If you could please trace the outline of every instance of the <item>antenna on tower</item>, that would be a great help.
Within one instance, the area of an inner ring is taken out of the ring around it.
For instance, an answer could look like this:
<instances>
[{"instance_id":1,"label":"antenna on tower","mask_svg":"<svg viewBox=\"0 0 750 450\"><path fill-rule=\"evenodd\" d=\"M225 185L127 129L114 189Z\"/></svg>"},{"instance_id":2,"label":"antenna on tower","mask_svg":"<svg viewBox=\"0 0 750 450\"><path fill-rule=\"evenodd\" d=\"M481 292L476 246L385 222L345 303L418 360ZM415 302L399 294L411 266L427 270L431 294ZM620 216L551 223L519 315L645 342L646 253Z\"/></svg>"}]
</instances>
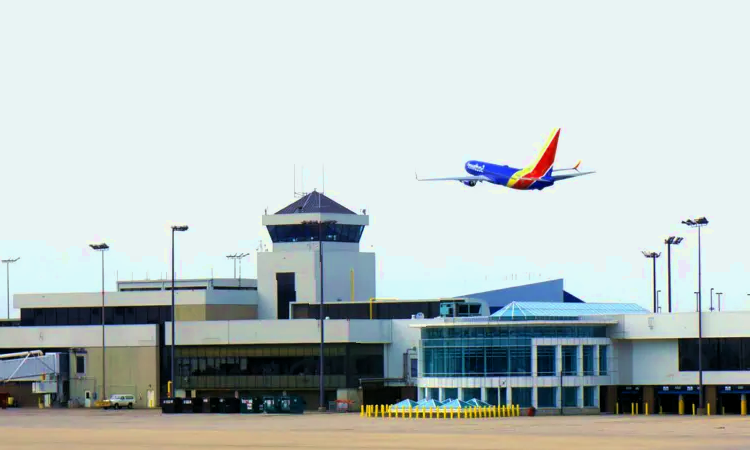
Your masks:
<instances>
[{"instance_id":1,"label":"antenna on tower","mask_svg":"<svg viewBox=\"0 0 750 450\"><path fill-rule=\"evenodd\" d=\"M304 191L304 168L302 165L301 170L301 180L302 192L297 192L296 189L296 164L294 167L294 194L295 198L300 198L305 196L306 194Z\"/></svg>"}]
</instances>

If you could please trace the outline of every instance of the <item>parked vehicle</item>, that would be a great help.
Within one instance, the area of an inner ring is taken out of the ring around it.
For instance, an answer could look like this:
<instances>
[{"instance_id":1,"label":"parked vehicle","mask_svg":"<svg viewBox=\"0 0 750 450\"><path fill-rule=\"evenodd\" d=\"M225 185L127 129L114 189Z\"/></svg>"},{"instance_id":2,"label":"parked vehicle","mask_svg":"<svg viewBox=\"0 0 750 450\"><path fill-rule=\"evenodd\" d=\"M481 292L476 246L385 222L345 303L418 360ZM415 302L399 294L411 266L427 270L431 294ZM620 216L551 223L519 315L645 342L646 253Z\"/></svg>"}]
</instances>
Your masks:
<instances>
[{"instance_id":1,"label":"parked vehicle","mask_svg":"<svg viewBox=\"0 0 750 450\"><path fill-rule=\"evenodd\" d=\"M130 394L113 394L107 401L107 403L104 407L104 409L112 408L115 409L119 409L125 407L132 410L136 402L135 396Z\"/></svg>"}]
</instances>

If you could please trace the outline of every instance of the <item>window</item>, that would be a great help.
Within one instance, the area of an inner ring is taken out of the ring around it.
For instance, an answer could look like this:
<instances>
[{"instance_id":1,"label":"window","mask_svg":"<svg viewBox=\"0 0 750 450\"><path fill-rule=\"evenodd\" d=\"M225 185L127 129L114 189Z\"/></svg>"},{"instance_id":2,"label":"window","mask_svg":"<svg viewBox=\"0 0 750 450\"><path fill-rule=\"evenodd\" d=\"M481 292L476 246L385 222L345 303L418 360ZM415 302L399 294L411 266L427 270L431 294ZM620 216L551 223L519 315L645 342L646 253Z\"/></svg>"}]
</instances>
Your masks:
<instances>
[{"instance_id":1,"label":"window","mask_svg":"<svg viewBox=\"0 0 750 450\"><path fill-rule=\"evenodd\" d=\"M76 371L76 375L85 375L86 372L85 367L85 357L80 355L76 355L76 365L75 369Z\"/></svg>"},{"instance_id":2,"label":"window","mask_svg":"<svg viewBox=\"0 0 750 450\"><path fill-rule=\"evenodd\" d=\"M474 399L481 399L481 389L479 388L463 388L462 391L462 396L461 400L466 401L468 401Z\"/></svg>"},{"instance_id":3,"label":"window","mask_svg":"<svg viewBox=\"0 0 750 450\"><path fill-rule=\"evenodd\" d=\"M591 376L595 375L594 368L594 351L595 347L590 345L583 345L583 371L585 376Z\"/></svg>"},{"instance_id":4,"label":"window","mask_svg":"<svg viewBox=\"0 0 750 450\"><path fill-rule=\"evenodd\" d=\"M532 406L532 388L512 388L512 403L518 405L523 408Z\"/></svg>"},{"instance_id":5,"label":"window","mask_svg":"<svg viewBox=\"0 0 750 450\"><path fill-rule=\"evenodd\" d=\"M750 370L750 339L744 338L703 338L702 343L702 367L704 371L727 371ZM697 371L699 366L698 355L699 339L678 339L679 371Z\"/></svg>"},{"instance_id":6,"label":"window","mask_svg":"<svg viewBox=\"0 0 750 450\"><path fill-rule=\"evenodd\" d=\"M486 402L494 406L499 404L498 402L499 398L498 393L498 389L493 387L494 388L486 388Z\"/></svg>"},{"instance_id":7,"label":"window","mask_svg":"<svg viewBox=\"0 0 750 450\"><path fill-rule=\"evenodd\" d=\"M594 386L584 386L584 407L596 407L595 391L596 387Z\"/></svg>"},{"instance_id":8,"label":"window","mask_svg":"<svg viewBox=\"0 0 750 450\"><path fill-rule=\"evenodd\" d=\"M537 346L537 372L538 376L552 376L556 375L556 346Z\"/></svg>"},{"instance_id":9,"label":"window","mask_svg":"<svg viewBox=\"0 0 750 450\"><path fill-rule=\"evenodd\" d=\"M556 395L556 387L538 387L537 390L537 403L539 408L553 408L557 406Z\"/></svg>"},{"instance_id":10,"label":"window","mask_svg":"<svg viewBox=\"0 0 750 450\"><path fill-rule=\"evenodd\" d=\"M418 359L411 359L411 377L414 378L418 378Z\"/></svg>"},{"instance_id":11,"label":"window","mask_svg":"<svg viewBox=\"0 0 750 450\"><path fill-rule=\"evenodd\" d=\"M601 345L599 348L599 376L607 376L608 372L607 345Z\"/></svg>"},{"instance_id":12,"label":"window","mask_svg":"<svg viewBox=\"0 0 750 450\"><path fill-rule=\"evenodd\" d=\"M563 387L563 403L564 407L578 407L578 387Z\"/></svg>"},{"instance_id":13,"label":"window","mask_svg":"<svg viewBox=\"0 0 750 450\"><path fill-rule=\"evenodd\" d=\"M578 371L578 363L577 359L578 347L576 346L562 346L563 367L563 371L564 375L577 375Z\"/></svg>"},{"instance_id":14,"label":"window","mask_svg":"<svg viewBox=\"0 0 750 450\"><path fill-rule=\"evenodd\" d=\"M426 394L427 398L430 399L439 400L439 388L428 388Z\"/></svg>"},{"instance_id":15,"label":"window","mask_svg":"<svg viewBox=\"0 0 750 450\"><path fill-rule=\"evenodd\" d=\"M445 388L444 391L444 397L446 398L441 399L441 401L445 401L447 399L457 399L458 397L458 389L456 388Z\"/></svg>"}]
</instances>

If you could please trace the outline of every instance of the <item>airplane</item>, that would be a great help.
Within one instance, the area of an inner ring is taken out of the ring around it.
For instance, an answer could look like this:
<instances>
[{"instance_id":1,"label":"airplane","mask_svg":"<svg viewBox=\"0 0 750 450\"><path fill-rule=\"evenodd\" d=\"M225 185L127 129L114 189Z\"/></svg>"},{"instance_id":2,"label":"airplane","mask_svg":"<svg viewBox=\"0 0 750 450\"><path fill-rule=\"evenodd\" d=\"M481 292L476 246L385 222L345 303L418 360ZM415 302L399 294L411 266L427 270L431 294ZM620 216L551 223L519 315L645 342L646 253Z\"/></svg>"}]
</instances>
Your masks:
<instances>
[{"instance_id":1,"label":"airplane","mask_svg":"<svg viewBox=\"0 0 750 450\"><path fill-rule=\"evenodd\" d=\"M459 181L467 186L473 187L480 182L486 182L518 190L541 190L551 186L557 181L563 180L593 173L593 171L583 172L578 170L581 160L573 168L559 169L553 169L556 152L560 134L560 128L555 128L550 135L546 143L533 163L521 169L474 160L466 162L465 169L469 176L421 179L414 173L418 181ZM555 174L562 171L576 171L572 173Z\"/></svg>"}]
</instances>

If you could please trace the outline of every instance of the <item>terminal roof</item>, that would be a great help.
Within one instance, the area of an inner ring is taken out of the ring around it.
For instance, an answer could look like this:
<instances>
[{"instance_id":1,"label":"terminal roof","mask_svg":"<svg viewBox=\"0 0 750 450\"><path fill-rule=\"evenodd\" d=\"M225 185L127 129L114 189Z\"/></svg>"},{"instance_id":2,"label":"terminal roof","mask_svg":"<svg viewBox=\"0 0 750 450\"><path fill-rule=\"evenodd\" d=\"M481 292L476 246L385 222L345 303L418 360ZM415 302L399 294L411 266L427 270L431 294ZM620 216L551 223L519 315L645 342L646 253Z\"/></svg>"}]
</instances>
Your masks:
<instances>
[{"instance_id":1,"label":"terminal roof","mask_svg":"<svg viewBox=\"0 0 750 450\"><path fill-rule=\"evenodd\" d=\"M317 191L313 191L289 205L280 210L275 214L320 213L347 214L357 214Z\"/></svg>"},{"instance_id":2,"label":"terminal roof","mask_svg":"<svg viewBox=\"0 0 750 450\"><path fill-rule=\"evenodd\" d=\"M540 320L573 319L588 316L631 314L650 314L651 312L636 304L628 303L577 303L527 302L513 302L490 316L502 320Z\"/></svg>"}]
</instances>

